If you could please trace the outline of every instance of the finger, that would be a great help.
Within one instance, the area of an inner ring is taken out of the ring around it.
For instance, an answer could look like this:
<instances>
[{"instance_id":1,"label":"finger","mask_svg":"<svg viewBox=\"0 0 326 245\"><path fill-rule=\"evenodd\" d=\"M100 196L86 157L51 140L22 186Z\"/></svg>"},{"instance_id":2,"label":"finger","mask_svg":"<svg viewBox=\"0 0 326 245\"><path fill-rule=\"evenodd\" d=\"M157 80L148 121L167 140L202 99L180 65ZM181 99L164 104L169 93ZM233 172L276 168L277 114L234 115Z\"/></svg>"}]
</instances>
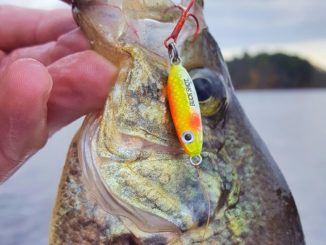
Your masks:
<instances>
[{"instance_id":1,"label":"finger","mask_svg":"<svg viewBox=\"0 0 326 245\"><path fill-rule=\"evenodd\" d=\"M31 47L17 49L12 52L1 60L1 67L0 72L1 74L1 69L5 69L5 67L9 65L13 62L18 59L25 58L32 58L38 60L46 66L63 57L73 53L83 51L90 48L90 45L88 41L84 36L79 29L75 29L68 33L62 35L55 41L44 44Z\"/></svg>"},{"instance_id":2,"label":"finger","mask_svg":"<svg viewBox=\"0 0 326 245\"><path fill-rule=\"evenodd\" d=\"M52 80L47 70L43 65L36 61L31 59L23 59L17 61L10 65L7 70L0 79L0 136L0 158L3 160L0 163L0 181L9 176L20 166L24 159L43 146L47 140L48 136L47 117L47 103L52 85Z\"/></svg>"},{"instance_id":3,"label":"finger","mask_svg":"<svg viewBox=\"0 0 326 245\"><path fill-rule=\"evenodd\" d=\"M70 10L53 10L49 11L30 9L8 6L0 6L0 23L2 23L0 30L0 49L1 49L7 52L18 47L34 45L56 40L58 36L71 30L77 27L73 19Z\"/></svg>"},{"instance_id":4,"label":"finger","mask_svg":"<svg viewBox=\"0 0 326 245\"><path fill-rule=\"evenodd\" d=\"M54 85L48 103L48 122L51 133L57 130L78 118L88 113L99 110L103 107L109 90L115 82L117 71L116 67L99 55L92 51L85 51L83 52L70 55L59 60L48 67L50 73L54 81Z\"/></svg>"}]
</instances>

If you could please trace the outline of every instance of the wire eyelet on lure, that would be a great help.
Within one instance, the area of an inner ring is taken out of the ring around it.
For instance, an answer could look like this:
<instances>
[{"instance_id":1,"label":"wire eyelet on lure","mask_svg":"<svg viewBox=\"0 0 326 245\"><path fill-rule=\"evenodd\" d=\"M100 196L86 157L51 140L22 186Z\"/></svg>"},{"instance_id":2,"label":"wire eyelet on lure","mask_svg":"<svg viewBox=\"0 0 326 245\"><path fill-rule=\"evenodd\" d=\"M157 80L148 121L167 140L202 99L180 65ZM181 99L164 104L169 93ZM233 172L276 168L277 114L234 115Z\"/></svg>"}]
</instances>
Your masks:
<instances>
[{"instance_id":1,"label":"wire eyelet on lure","mask_svg":"<svg viewBox=\"0 0 326 245\"><path fill-rule=\"evenodd\" d=\"M199 166L202 162L202 156L200 155L196 155L198 156L194 156L190 157L190 161L192 165L196 167Z\"/></svg>"},{"instance_id":2,"label":"wire eyelet on lure","mask_svg":"<svg viewBox=\"0 0 326 245\"><path fill-rule=\"evenodd\" d=\"M176 44L174 42L170 42L168 45L168 51L171 64L177 64L181 63L181 59L180 59L178 51L176 47Z\"/></svg>"}]
</instances>

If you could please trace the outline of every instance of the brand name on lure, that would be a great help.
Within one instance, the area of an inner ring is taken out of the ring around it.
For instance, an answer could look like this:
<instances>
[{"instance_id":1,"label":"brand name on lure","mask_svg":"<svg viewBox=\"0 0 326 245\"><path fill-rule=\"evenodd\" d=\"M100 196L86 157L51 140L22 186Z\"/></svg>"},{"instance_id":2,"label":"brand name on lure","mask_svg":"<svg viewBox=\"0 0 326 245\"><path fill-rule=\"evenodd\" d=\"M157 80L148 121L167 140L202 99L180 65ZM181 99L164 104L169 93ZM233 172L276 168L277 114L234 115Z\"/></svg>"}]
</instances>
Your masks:
<instances>
[{"instance_id":1,"label":"brand name on lure","mask_svg":"<svg viewBox=\"0 0 326 245\"><path fill-rule=\"evenodd\" d=\"M191 85L191 81L188 79L184 79L184 81L186 88L187 93L190 105L191 106L195 107L195 104L193 90Z\"/></svg>"}]
</instances>

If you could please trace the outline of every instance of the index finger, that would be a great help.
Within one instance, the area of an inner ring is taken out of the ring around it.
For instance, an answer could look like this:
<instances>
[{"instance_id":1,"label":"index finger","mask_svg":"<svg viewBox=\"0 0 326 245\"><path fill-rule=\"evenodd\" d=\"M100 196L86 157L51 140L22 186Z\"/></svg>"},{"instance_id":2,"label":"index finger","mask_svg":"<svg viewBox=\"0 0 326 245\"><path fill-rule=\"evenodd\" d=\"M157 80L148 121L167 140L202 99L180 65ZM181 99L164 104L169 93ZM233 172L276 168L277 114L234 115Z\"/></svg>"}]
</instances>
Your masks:
<instances>
[{"instance_id":1,"label":"index finger","mask_svg":"<svg viewBox=\"0 0 326 245\"><path fill-rule=\"evenodd\" d=\"M2 23L0 30L0 49L7 52L18 47L23 47L48 42L54 40L62 34L76 28L76 25L72 17L70 10L52 10L50 11L22 8L5 5L0 7L0 23Z\"/></svg>"}]
</instances>

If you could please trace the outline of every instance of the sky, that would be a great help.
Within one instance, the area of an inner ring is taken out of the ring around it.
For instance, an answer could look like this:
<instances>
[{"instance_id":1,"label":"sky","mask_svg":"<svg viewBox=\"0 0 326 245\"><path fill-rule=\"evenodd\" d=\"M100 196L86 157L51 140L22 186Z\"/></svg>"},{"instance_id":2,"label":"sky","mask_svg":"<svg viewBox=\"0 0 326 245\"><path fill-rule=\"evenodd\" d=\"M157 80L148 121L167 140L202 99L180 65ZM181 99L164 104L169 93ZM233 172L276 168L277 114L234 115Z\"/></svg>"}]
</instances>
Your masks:
<instances>
[{"instance_id":1,"label":"sky","mask_svg":"<svg viewBox=\"0 0 326 245\"><path fill-rule=\"evenodd\" d=\"M253 54L264 51L269 53L284 52L293 55L298 55L309 60L315 65L326 70L326 0L205 0L205 10L206 20L210 30L220 45L223 53L226 59L241 56L244 51ZM57 0L0 0L0 4L14 4L27 7L51 9L52 8L61 8L66 5Z\"/></svg>"},{"instance_id":2,"label":"sky","mask_svg":"<svg viewBox=\"0 0 326 245\"><path fill-rule=\"evenodd\" d=\"M226 59L244 52L255 53L262 51L276 52L281 51L291 54L296 54L309 59L312 63L326 70L326 0L206 0L206 18L211 31L214 36L218 41Z\"/></svg>"}]
</instances>

